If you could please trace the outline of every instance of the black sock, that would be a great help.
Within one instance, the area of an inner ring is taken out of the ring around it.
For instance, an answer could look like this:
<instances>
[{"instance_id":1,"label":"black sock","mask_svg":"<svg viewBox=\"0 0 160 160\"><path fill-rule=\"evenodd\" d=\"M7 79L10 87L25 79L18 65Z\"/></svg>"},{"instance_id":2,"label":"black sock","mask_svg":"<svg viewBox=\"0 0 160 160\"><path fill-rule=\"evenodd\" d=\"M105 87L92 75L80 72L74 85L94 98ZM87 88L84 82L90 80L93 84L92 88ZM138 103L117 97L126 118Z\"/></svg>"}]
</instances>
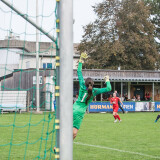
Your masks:
<instances>
[{"instance_id":1,"label":"black sock","mask_svg":"<svg viewBox=\"0 0 160 160\"><path fill-rule=\"evenodd\" d=\"M160 115L158 115L156 119L157 122L160 117Z\"/></svg>"},{"instance_id":2,"label":"black sock","mask_svg":"<svg viewBox=\"0 0 160 160\"><path fill-rule=\"evenodd\" d=\"M122 107L121 106L120 104L119 107L122 111L124 114L124 111Z\"/></svg>"}]
</instances>

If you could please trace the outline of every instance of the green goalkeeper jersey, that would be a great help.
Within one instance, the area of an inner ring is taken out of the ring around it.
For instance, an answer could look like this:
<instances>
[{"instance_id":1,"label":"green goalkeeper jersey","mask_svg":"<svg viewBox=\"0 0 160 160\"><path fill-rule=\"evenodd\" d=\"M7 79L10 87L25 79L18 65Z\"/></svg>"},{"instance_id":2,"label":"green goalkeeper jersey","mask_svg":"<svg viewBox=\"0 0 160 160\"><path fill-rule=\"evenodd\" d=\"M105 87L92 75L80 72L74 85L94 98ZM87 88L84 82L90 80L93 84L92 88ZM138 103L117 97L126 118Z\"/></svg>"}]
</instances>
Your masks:
<instances>
[{"instance_id":1,"label":"green goalkeeper jersey","mask_svg":"<svg viewBox=\"0 0 160 160\"><path fill-rule=\"evenodd\" d=\"M83 78L82 71L82 63L79 62L78 67L77 73L78 75L79 83L80 87L78 99L76 101L73 106L73 127L79 129L83 118L87 108L89 104L93 99L96 95L107 92L111 91L111 85L109 81L107 82L106 83L106 88L93 88L92 91L92 95L90 99L88 100L88 104L85 103L87 96L88 98L88 93L86 85L85 87L85 82Z\"/></svg>"}]
</instances>

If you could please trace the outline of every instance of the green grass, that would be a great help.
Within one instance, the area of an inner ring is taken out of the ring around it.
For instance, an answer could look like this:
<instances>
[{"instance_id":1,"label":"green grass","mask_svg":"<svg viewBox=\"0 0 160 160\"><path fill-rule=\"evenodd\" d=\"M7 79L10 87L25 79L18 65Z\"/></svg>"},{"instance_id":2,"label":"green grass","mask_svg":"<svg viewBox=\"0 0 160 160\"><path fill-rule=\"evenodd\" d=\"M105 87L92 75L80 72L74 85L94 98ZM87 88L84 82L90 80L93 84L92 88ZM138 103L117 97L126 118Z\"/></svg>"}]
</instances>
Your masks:
<instances>
[{"instance_id":1,"label":"green grass","mask_svg":"<svg viewBox=\"0 0 160 160\"><path fill-rule=\"evenodd\" d=\"M85 115L85 117L77 137L74 142L74 160L118 160L146 160L157 159L153 157L160 159L160 122L154 123L154 121L158 113L148 113L142 112L144 113L136 113L120 114L121 120L122 118L122 123L113 123L114 120L112 114L89 114ZM117 148L119 150L113 150ZM81 144L75 143L80 142ZM146 156L140 154L145 154ZM134 152L138 152L137 154Z\"/></svg>"},{"instance_id":2,"label":"green grass","mask_svg":"<svg viewBox=\"0 0 160 160\"><path fill-rule=\"evenodd\" d=\"M114 120L112 114L109 113L105 114L86 114L82 123L82 125L74 142L73 153L73 159L76 160L147 160L156 159L160 159L160 121L153 123L158 113L144 113L136 113L120 114L121 120L122 118L122 123L113 123ZM52 134L49 135L47 141L45 140L47 131L52 131L53 127L53 118L50 123L47 122L48 118L48 113L44 113L43 115L20 114L16 114L16 119L14 114L6 114L0 115L0 137L1 135L0 143L0 160L4 160L8 159L10 147L10 145L5 146L1 146L10 142L13 133L13 138L11 150L10 155L10 160L20 160L24 158L25 150L27 146L26 158L24 159L28 160L34 159L40 152L40 156L43 157L45 148L48 149L56 143L52 143ZM13 131L13 126L6 126L13 123L15 119L15 125L22 128L14 127L14 133ZM47 152L46 160L50 158L50 152ZM40 137L43 137L41 148L40 147L41 140L37 141ZM24 127L29 121L33 125L29 127L28 125ZM29 144L27 145L22 143L27 141L28 136L28 142L33 144ZM54 159L54 155L52 153L52 159ZM55 140L55 134L54 137Z\"/></svg>"},{"instance_id":3,"label":"green grass","mask_svg":"<svg viewBox=\"0 0 160 160\"><path fill-rule=\"evenodd\" d=\"M50 150L48 151L52 144L54 148L55 140L55 135L53 132L50 134L46 134L52 131L53 131L53 125L54 117L53 119L49 119L48 117L49 113L44 113L43 115L33 114L28 113L30 114L24 113L26 114L6 114L0 115L0 160L4 160L8 159L13 160L19 160L24 159L28 160L36 158L36 156L40 155L40 157L45 157L44 155L44 151L46 151L46 159L50 159ZM52 135L54 136L54 143L51 143L52 142ZM54 154L51 154L51 158L54 159ZM11 140L12 138L12 145L10 145ZM12 127L14 123L16 127ZM28 141L28 144L24 143ZM29 121L31 125L26 125L29 124Z\"/></svg>"}]
</instances>

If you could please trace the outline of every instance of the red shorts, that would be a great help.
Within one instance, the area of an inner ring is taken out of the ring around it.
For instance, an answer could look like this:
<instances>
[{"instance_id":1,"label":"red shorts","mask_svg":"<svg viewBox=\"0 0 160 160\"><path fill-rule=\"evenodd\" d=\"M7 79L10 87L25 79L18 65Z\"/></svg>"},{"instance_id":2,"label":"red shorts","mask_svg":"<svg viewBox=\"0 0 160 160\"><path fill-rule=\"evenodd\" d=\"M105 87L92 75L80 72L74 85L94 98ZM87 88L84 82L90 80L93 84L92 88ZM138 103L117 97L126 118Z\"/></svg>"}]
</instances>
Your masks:
<instances>
[{"instance_id":1,"label":"red shorts","mask_svg":"<svg viewBox=\"0 0 160 160\"><path fill-rule=\"evenodd\" d=\"M113 107L113 112L118 112L119 107L115 106L117 107Z\"/></svg>"}]
</instances>

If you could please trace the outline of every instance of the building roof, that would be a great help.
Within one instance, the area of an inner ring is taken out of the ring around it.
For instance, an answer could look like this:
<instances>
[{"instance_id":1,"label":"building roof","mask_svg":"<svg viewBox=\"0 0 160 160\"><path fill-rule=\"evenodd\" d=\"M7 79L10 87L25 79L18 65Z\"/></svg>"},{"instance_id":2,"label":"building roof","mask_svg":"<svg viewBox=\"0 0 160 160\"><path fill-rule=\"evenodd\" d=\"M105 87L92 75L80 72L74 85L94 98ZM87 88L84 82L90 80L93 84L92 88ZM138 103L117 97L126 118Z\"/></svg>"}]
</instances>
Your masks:
<instances>
[{"instance_id":1,"label":"building roof","mask_svg":"<svg viewBox=\"0 0 160 160\"><path fill-rule=\"evenodd\" d=\"M17 39L8 40L4 39L6 40L0 40L0 48L16 48L21 49L25 51L25 55L32 55L34 56L36 52L36 42L30 41L17 40ZM40 55L44 54L46 57L48 53L51 49L53 51L53 55L56 55L55 48L56 48L55 43L51 42L40 42ZM74 46L74 57L79 57L79 51L77 51L79 43L75 43L73 44ZM50 53L49 56L51 56ZM24 54L23 52L22 54Z\"/></svg>"},{"instance_id":2,"label":"building roof","mask_svg":"<svg viewBox=\"0 0 160 160\"><path fill-rule=\"evenodd\" d=\"M160 71L155 71L137 70L105 70L100 70L96 69L92 70L84 69L82 72L84 79L87 79L85 78L90 77L94 79L94 81L102 81L104 77L104 76L109 75L111 81L124 82L160 82ZM76 70L74 70L74 78L72 78L76 81L78 80L78 76L77 75Z\"/></svg>"},{"instance_id":3,"label":"building roof","mask_svg":"<svg viewBox=\"0 0 160 160\"><path fill-rule=\"evenodd\" d=\"M11 77L13 76L13 72L4 76L0 77L0 81Z\"/></svg>"},{"instance_id":4,"label":"building roof","mask_svg":"<svg viewBox=\"0 0 160 160\"><path fill-rule=\"evenodd\" d=\"M0 48L18 48L24 50L28 52L36 52L36 42L28 41L20 40L14 39L16 40L0 40ZM46 50L50 49L55 48L55 47L54 43L48 42L40 42L40 52L46 51Z\"/></svg>"},{"instance_id":5,"label":"building roof","mask_svg":"<svg viewBox=\"0 0 160 160\"><path fill-rule=\"evenodd\" d=\"M82 72L84 79L90 77L95 81L103 81L104 77L104 76L109 75L112 82L160 82L160 72L158 71L140 71L122 70L102 70L94 69L90 70L88 69L84 69ZM25 69L23 70L16 70L12 73L5 76L0 77L0 81L4 79L4 78L6 79L13 76L13 73L21 71L25 71L36 70L34 69ZM74 81L78 81L77 70L74 70L73 75L73 79ZM39 69L42 71L45 69ZM46 69L49 71L50 71L50 69Z\"/></svg>"}]
</instances>

